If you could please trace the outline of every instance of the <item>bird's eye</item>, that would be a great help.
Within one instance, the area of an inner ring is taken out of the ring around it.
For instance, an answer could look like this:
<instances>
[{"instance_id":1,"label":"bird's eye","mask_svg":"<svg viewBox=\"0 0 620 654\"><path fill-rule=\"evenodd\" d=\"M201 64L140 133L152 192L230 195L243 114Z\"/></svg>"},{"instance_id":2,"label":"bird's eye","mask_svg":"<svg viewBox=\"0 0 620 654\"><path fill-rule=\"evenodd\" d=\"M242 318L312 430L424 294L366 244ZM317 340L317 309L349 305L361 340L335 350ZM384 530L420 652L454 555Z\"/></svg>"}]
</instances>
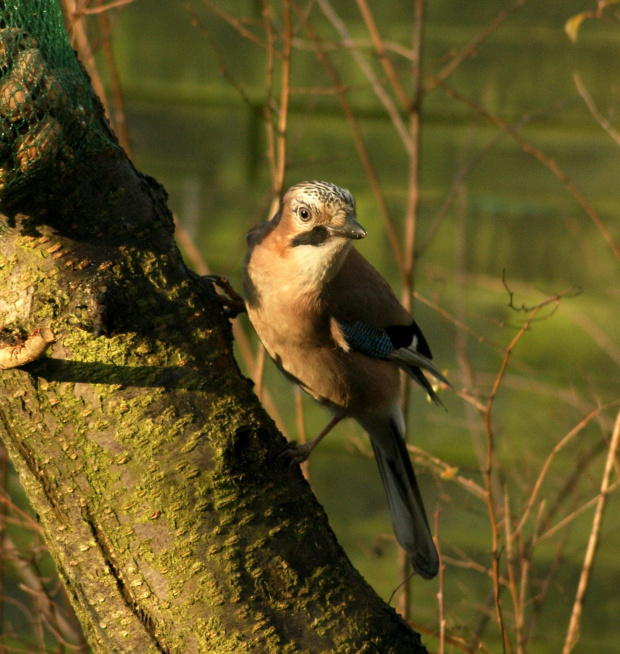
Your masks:
<instances>
[{"instance_id":1,"label":"bird's eye","mask_svg":"<svg viewBox=\"0 0 620 654\"><path fill-rule=\"evenodd\" d=\"M311 216L310 211L306 208L301 208L299 212L299 215L302 221L306 221L310 220Z\"/></svg>"}]
</instances>

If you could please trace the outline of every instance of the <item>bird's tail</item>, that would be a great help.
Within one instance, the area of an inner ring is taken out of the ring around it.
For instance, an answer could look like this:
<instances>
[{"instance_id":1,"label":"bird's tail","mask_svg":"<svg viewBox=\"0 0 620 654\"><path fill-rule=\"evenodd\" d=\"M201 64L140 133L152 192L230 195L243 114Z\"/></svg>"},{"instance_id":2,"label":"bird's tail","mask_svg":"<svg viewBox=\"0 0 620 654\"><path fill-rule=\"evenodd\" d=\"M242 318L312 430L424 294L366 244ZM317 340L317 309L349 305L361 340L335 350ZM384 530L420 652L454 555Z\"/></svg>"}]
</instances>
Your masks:
<instances>
[{"instance_id":1,"label":"bird's tail","mask_svg":"<svg viewBox=\"0 0 620 654\"><path fill-rule=\"evenodd\" d=\"M404 431L402 416L399 408L399 415L390 418L388 422L381 425L373 419L372 424L363 425L369 433L375 456L386 493L394 530L397 540L406 552L412 563L415 572L427 580L437 575L439 564L439 558L431 534L428 521L414 471L408 454L403 436Z\"/></svg>"}]
</instances>

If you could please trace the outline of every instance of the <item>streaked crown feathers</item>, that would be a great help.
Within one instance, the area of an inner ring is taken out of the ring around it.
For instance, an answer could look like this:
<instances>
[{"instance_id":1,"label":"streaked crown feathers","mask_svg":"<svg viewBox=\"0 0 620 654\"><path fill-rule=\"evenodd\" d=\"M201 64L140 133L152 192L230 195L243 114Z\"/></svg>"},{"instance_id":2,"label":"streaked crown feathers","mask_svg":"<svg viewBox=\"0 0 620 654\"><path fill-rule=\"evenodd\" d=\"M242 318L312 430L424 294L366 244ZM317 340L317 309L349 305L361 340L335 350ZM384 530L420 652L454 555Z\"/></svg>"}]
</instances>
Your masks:
<instances>
[{"instance_id":1,"label":"streaked crown feathers","mask_svg":"<svg viewBox=\"0 0 620 654\"><path fill-rule=\"evenodd\" d=\"M322 181L312 180L293 185L287 192L284 197L284 202L294 198L302 201L305 195L316 200L321 204L323 208L327 209L349 205L354 213L355 211L355 202L351 193L346 189L341 188L331 183Z\"/></svg>"}]
</instances>

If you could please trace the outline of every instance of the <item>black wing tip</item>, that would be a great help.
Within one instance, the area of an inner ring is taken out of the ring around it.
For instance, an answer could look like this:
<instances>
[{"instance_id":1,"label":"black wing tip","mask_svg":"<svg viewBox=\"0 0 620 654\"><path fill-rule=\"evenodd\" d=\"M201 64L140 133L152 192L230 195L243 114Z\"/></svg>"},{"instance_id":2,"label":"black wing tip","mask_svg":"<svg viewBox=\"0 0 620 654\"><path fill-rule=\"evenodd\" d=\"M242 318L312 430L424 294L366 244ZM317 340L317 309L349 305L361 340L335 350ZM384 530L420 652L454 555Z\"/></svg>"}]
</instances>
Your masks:
<instances>
[{"instance_id":1,"label":"black wing tip","mask_svg":"<svg viewBox=\"0 0 620 654\"><path fill-rule=\"evenodd\" d=\"M411 375L414 379L427 393L428 397L432 400L434 404L445 409L447 408L433 388L431 384L420 368L413 366L407 366L406 372ZM454 387L442 376L440 380L444 383L451 389Z\"/></svg>"},{"instance_id":2,"label":"black wing tip","mask_svg":"<svg viewBox=\"0 0 620 654\"><path fill-rule=\"evenodd\" d=\"M388 335L395 349L410 347L415 341L414 350L428 359L432 359L432 354L429 346L421 330L415 321L408 325L393 325L385 328L384 330Z\"/></svg>"}]
</instances>

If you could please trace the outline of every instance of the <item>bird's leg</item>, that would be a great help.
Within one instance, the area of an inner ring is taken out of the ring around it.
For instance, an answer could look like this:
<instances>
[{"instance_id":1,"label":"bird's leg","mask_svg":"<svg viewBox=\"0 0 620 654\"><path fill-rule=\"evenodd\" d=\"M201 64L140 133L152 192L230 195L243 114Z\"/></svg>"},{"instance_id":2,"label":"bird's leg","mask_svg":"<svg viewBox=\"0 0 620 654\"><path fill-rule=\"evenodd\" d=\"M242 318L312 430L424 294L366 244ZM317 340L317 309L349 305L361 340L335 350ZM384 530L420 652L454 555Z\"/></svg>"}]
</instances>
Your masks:
<instances>
[{"instance_id":1,"label":"bird's leg","mask_svg":"<svg viewBox=\"0 0 620 654\"><path fill-rule=\"evenodd\" d=\"M218 300L224 308L227 317L234 318L241 313L246 311L244 298L238 293L234 289L227 278L217 275L207 275L202 278L212 282L214 286L220 289L224 293L217 296Z\"/></svg>"},{"instance_id":2,"label":"bird's leg","mask_svg":"<svg viewBox=\"0 0 620 654\"><path fill-rule=\"evenodd\" d=\"M322 431L313 439L307 443L299 444L295 441L288 441L286 449L280 455L280 457L290 457L290 465L300 464L308 459L315 446L342 420L342 416L334 416Z\"/></svg>"}]
</instances>

